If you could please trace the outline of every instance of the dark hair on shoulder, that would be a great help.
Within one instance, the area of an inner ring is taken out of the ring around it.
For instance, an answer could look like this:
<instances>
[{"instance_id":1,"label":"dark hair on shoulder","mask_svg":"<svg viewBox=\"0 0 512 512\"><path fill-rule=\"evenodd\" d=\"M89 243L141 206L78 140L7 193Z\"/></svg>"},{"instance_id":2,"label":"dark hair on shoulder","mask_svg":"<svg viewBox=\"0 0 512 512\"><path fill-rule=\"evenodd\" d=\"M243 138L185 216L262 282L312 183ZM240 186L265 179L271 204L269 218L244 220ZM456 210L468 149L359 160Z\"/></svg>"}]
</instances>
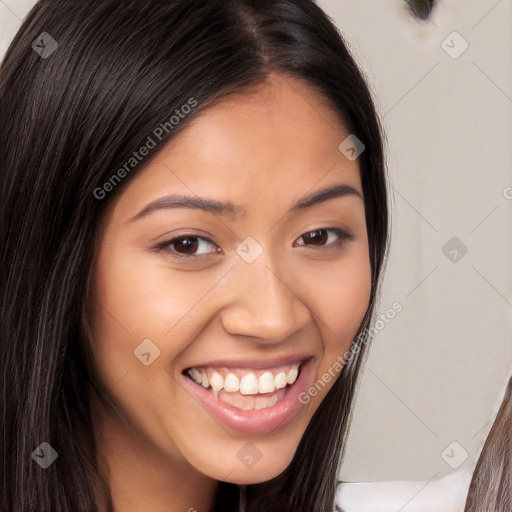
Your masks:
<instances>
[{"instance_id":1,"label":"dark hair on shoulder","mask_svg":"<svg viewBox=\"0 0 512 512\"><path fill-rule=\"evenodd\" d=\"M359 159L369 241L372 282L370 305L353 344L358 347L312 419L287 470L269 482L247 486L247 512L325 512L333 509L337 477L350 419L358 374L367 350L367 330L372 320L388 242L388 209L382 132L372 98L363 76L332 21L313 0L40 0L26 17L8 49L0 69L0 179L1 185L0 210L0 305L2 442L1 447L1 503L3 512L93 512L99 496L108 495L108 484L101 476L95 450L91 397L102 392L82 330L88 279L95 252L95 239L104 211L139 169L135 169L105 199L96 199L94 191L109 180L159 124L193 97L198 106L172 131L162 137L161 147L185 127L196 115L222 97L264 82L270 70L311 84L337 112L345 126L366 145ZM220 484L215 511L237 511L238 486L224 482ZM31 454L44 440L58 451L58 461L44 471L32 461ZM43 59L31 45L45 31L59 44L52 54Z\"/></svg>"}]
</instances>

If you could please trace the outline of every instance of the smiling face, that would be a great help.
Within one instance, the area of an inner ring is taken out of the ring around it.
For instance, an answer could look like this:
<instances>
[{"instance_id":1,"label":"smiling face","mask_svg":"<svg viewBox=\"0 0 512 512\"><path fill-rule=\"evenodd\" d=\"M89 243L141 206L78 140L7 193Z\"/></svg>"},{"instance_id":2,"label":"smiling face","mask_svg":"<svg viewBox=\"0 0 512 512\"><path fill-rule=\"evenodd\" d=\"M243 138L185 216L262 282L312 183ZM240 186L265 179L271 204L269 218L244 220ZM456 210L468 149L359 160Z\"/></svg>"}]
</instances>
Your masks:
<instances>
[{"instance_id":1,"label":"smiling face","mask_svg":"<svg viewBox=\"0 0 512 512\"><path fill-rule=\"evenodd\" d=\"M135 444L131 452L215 478L240 484L267 481L286 469L312 416L339 374L334 365L348 349L367 310L372 283L363 195L358 162L346 158L337 147L349 135L335 113L311 87L279 75L270 75L268 83L246 94L227 97L206 110L168 144L151 163L134 178L110 206L101 234L95 267L90 315L93 354L100 376L126 420L115 431ZM298 397L320 379L325 383L305 406ZM322 379L329 372L335 378Z\"/></svg>"}]
</instances>

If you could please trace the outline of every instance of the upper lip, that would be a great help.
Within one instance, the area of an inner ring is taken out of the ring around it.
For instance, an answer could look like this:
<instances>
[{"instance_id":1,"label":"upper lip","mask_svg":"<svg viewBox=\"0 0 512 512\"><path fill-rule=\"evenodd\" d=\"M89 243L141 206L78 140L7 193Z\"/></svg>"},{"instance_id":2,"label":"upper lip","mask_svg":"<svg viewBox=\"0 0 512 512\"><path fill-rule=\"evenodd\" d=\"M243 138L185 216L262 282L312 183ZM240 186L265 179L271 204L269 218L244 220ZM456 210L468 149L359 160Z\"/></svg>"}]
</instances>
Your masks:
<instances>
[{"instance_id":1,"label":"upper lip","mask_svg":"<svg viewBox=\"0 0 512 512\"><path fill-rule=\"evenodd\" d=\"M303 354L299 355L289 355L268 359L255 358L239 359L235 360L221 359L214 360L199 364L192 365L187 367L185 370L196 367L215 367L238 368L243 368L260 369L271 368L290 364L299 363L314 357L310 354Z\"/></svg>"}]
</instances>

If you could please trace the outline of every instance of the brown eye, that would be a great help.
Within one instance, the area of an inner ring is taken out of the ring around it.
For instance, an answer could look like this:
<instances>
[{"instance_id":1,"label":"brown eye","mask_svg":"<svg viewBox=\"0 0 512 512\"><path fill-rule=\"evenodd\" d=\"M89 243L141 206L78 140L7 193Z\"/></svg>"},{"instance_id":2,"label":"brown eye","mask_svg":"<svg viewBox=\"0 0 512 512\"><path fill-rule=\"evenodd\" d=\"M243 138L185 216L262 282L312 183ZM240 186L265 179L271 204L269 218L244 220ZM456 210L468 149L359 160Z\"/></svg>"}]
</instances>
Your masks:
<instances>
[{"instance_id":1,"label":"brown eye","mask_svg":"<svg viewBox=\"0 0 512 512\"><path fill-rule=\"evenodd\" d=\"M310 246L325 247L341 245L346 241L354 240L354 237L343 229L334 227L332 228L324 228L311 231L302 235L299 239L305 243L299 243L298 246Z\"/></svg>"},{"instance_id":2,"label":"brown eye","mask_svg":"<svg viewBox=\"0 0 512 512\"><path fill-rule=\"evenodd\" d=\"M302 235L302 239L303 239L305 243L311 243L315 245L323 245L327 242L328 238L327 230L323 229L311 231L304 235Z\"/></svg>"},{"instance_id":3,"label":"brown eye","mask_svg":"<svg viewBox=\"0 0 512 512\"><path fill-rule=\"evenodd\" d=\"M188 254L194 254L199 244L196 237L186 236L174 239L173 244L172 244L177 251L181 253Z\"/></svg>"},{"instance_id":4,"label":"brown eye","mask_svg":"<svg viewBox=\"0 0 512 512\"><path fill-rule=\"evenodd\" d=\"M191 234L186 234L172 239L159 244L154 249L158 251L163 251L178 259L192 258L201 256L205 256L212 253L218 253L222 251L213 241L205 237Z\"/></svg>"}]
</instances>

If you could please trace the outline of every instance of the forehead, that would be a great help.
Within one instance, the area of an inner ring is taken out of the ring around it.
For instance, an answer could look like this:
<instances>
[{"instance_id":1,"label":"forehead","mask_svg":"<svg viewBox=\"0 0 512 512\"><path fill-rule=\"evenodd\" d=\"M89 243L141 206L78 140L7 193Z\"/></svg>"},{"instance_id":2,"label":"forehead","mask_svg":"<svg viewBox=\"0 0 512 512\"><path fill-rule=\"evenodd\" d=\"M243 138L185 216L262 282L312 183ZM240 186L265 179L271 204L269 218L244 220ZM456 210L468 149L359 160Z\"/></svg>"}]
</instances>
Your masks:
<instances>
[{"instance_id":1,"label":"forehead","mask_svg":"<svg viewBox=\"0 0 512 512\"><path fill-rule=\"evenodd\" d=\"M254 205L255 211L285 203L315 187L336 180L360 189L359 166L357 162L348 160L337 147L349 135L338 114L313 87L287 77L272 74L267 82L244 92L230 95L203 110L191 123L162 149L155 159L133 179L120 198L120 206L142 209L146 203L168 193L177 192L193 195L226 198L242 206L245 213Z\"/></svg>"},{"instance_id":2,"label":"forehead","mask_svg":"<svg viewBox=\"0 0 512 512\"><path fill-rule=\"evenodd\" d=\"M176 155L182 149L191 156L190 147L201 144L204 156L218 158L228 162L256 153L260 156L259 163L266 157L305 161L318 157L317 152L324 153L326 149L335 154L340 141L340 136L345 137L349 134L341 121L341 116L328 103L313 86L284 75L271 74L266 82L244 91L223 98L204 110L192 122L187 129L174 140L174 151Z\"/></svg>"}]
</instances>

